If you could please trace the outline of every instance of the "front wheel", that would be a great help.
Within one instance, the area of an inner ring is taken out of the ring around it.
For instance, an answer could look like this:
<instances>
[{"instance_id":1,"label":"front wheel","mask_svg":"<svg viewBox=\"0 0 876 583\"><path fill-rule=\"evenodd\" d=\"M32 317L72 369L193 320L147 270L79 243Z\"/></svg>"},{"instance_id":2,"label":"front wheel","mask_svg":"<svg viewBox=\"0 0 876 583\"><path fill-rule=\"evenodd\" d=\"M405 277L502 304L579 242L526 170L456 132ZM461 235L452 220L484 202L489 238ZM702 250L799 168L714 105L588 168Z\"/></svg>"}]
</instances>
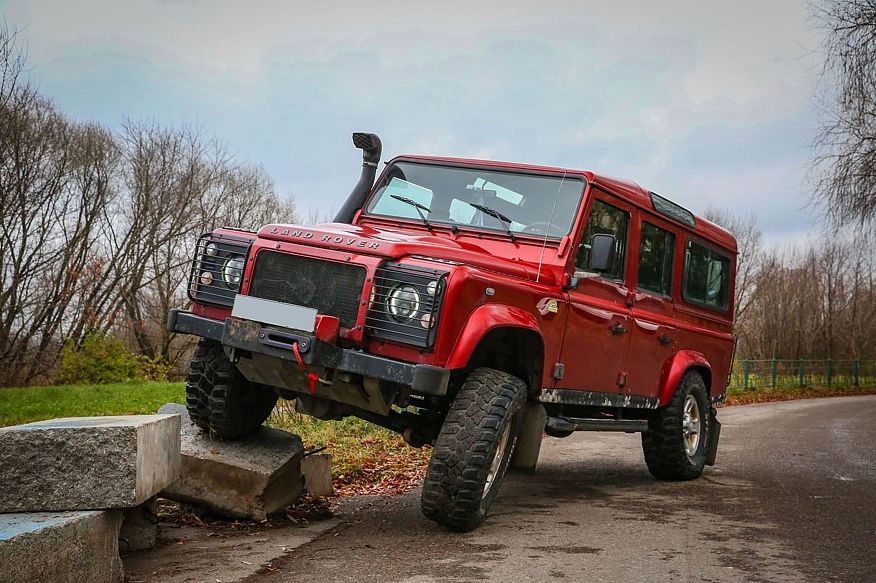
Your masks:
<instances>
[{"instance_id":1,"label":"front wheel","mask_svg":"<svg viewBox=\"0 0 876 583\"><path fill-rule=\"evenodd\" d=\"M655 478L663 480L688 480L698 478L702 473L706 462L710 431L709 405L705 385L701 375L695 371L689 371L683 377L672 400L667 406L657 410L649 421L648 431L642 433L642 443L646 464L650 472Z\"/></svg>"},{"instance_id":2,"label":"front wheel","mask_svg":"<svg viewBox=\"0 0 876 583\"><path fill-rule=\"evenodd\" d=\"M193 423L213 436L229 440L239 439L256 431L270 414L278 399L278 394L268 387L247 381L226 355L220 343L203 339L199 343L192 359L186 385L186 406Z\"/></svg>"},{"instance_id":3,"label":"front wheel","mask_svg":"<svg viewBox=\"0 0 876 583\"><path fill-rule=\"evenodd\" d=\"M521 429L526 398L526 386L523 381L507 373L487 368L477 368L469 375L457 394L436 441L423 486L420 508L426 517L455 531L464 532L472 530L482 523L499 490L501 481L507 469Z\"/></svg>"}]
</instances>

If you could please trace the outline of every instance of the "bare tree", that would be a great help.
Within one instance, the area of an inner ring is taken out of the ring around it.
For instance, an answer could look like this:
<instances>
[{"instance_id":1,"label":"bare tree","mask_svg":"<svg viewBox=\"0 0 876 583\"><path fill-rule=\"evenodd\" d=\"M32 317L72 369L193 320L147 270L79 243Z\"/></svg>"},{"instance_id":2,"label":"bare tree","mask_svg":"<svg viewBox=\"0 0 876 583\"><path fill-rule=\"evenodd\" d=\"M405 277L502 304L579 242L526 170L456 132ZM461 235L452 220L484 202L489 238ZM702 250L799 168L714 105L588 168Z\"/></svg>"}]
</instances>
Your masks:
<instances>
[{"instance_id":1,"label":"bare tree","mask_svg":"<svg viewBox=\"0 0 876 583\"><path fill-rule=\"evenodd\" d=\"M185 286L195 240L201 233L222 225L256 228L267 222L296 222L294 202L278 197L272 181L262 167L235 161L222 146L204 138L200 130L189 127L173 128L127 120L115 134L98 125L73 123L31 87L23 74L25 60L14 33L0 24L0 258L0 370L5 370L0 384L22 384L38 379L49 381L63 343L80 344L91 332L125 337L132 349L147 356L175 360L190 344L164 331L164 322L168 309L187 305Z\"/></svg>"},{"instance_id":2,"label":"bare tree","mask_svg":"<svg viewBox=\"0 0 876 583\"><path fill-rule=\"evenodd\" d=\"M874 277L876 273L876 234L854 229L840 230L814 244L768 250L763 249L760 232L754 216L737 217L725 210L710 209L706 214L708 218L733 232L737 239L739 254L737 274L735 330L739 337L738 355L746 358L779 359L876 358L876 310Z\"/></svg>"},{"instance_id":3,"label":"bare tree","mask_svg":"<svg viewBox=\"0 0 876 583\"><path fill-rule=\"evenodd\" d=\"M816 164L818 175L814 199L833 222L839 224L873 225L876 215L876 65L876 0L823 0L815 9L825 34L825 49L824 84L829 96L828 119L815 141L820 153Z\"/></svg>"}]
</instances>

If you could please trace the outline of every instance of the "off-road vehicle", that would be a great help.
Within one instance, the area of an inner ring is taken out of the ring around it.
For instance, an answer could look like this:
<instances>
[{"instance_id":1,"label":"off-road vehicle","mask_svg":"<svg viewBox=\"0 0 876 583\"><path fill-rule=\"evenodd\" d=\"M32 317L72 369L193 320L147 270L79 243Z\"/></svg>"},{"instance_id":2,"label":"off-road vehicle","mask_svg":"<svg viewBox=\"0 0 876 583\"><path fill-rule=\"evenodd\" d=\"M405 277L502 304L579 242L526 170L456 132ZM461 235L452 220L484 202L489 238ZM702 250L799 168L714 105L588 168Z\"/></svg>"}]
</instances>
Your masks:
<instances>
[{"instance_id":1,"label":"off-road vehicle","mask_svg":"<svg viewBox=\"0 0 876 583\"><path fill-rule=\"evenodd\" d=\"M223 227L199 238L188 287L192 310L170 312L169 330L201 336L186 385L187 406L194 423L219 438L237 439L259 428L279 398L295 399L297 410L327 421L353 415L400 433L409 444L434 448L420 499L424 515L454 530L467 531L483 522L520 438L537 445L543 433L560 438L582 430L641 432L646 466L657 479L684 480L698 477L714 460L720 428L714 407L725 395L733 347L732 325L736 244L732 234L639 185L586 171L490 161L402 155L389 161L375 182L382 144L376 134L356 133L352 142L364 152L361 177L332 223L310 226L270 224L255 232Z\"/></svg>"}]
</instances>

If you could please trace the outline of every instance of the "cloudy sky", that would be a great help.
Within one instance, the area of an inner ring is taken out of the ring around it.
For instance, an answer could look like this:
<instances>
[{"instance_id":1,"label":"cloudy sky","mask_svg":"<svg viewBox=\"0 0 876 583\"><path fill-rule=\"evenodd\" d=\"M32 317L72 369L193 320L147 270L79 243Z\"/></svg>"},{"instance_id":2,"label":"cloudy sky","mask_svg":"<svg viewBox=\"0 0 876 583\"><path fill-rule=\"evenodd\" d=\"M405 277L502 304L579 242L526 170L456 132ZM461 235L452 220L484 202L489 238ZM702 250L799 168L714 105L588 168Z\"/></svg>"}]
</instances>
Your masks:
<instances>
[{"instance_id":1,"label":"cloudy sky","mask_svg":"<svg viewBox=\"0 0 876 583\"><path fill-rule=\"evenodd\" d=\"M276 181L279 192L294 197L304 214L313 209L326 215L339 207L358 175L360 155L349 142L353 130L375 131L383 138L385 155L419 153L488 158L582 168L628 178L700 212L715 204L739 213L755 212L770 244L799 239L814 226L808 209L810 145L820 114L815 100L820 66L819 43L805 0L653 2L598 1L360 2L273 0L0 0L0 14L26 39L32 78L70 116L117 126L124 117L147 118L170 124L195 123L230 146L240 158L263 164Z\"/></svg>"}]
</instances>

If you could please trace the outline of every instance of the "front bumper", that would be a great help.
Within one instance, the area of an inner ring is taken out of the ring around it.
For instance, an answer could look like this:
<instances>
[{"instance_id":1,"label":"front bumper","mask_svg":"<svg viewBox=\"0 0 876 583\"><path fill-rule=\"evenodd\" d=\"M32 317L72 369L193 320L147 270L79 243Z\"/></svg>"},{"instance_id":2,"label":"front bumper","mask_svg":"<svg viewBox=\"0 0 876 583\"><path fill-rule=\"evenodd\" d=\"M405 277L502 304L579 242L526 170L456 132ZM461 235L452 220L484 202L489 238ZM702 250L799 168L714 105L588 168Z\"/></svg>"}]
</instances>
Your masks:
<instances>
[{"instance_id":1,"label":"front bumper","mask_svg":"<svg viewBox=\"0 0 876 583\"><path fill-rule=\"evenodd\" d=\"M413 392L424 395L445 396L451 370L434 366L402 362L351 349L344 349L303 332L275 327L268 327L256 322L230 317L223 322L181 310L170 310L166 326L169 331L199 336L220 342L226 346L289 361L296 362L292 346L297 341L301 358L305 364L400 384L411 388Z\"/></svg>"}]
</instances>

